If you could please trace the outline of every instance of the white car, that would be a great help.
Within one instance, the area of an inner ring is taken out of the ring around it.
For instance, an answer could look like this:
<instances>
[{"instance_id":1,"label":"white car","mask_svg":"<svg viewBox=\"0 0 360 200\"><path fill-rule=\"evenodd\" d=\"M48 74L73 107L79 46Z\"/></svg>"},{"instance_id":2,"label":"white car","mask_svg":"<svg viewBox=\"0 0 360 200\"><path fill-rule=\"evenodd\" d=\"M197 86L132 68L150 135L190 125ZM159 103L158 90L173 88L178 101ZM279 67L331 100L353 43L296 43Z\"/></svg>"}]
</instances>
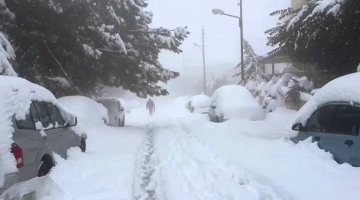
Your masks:
<instances>
[{"instance_id":1,"label":"white car","mask_svg":"<svg viewBox=\"0 0 360 200\"><path fill-rule=\"evenodd\" d=\"M211 99L209 96L201 94L202 95L196 95L190 98L186 106L187 109L192 113L196 113L205 114L209 112L210 103Z\"/></svg>"},{"instance_id":2,"label":"white car","mask_svg":"<svg viewBox=\"0 0 360 200\"><path fill-rule=\"evenodd\" d=\"M121 101L119 98L113 97L107 97L105 98L100 98L96 99L96 102L100 103L106 107L108 111L109 121L107 121L107 124L111 126L115 126L124 127L125 125L125 110L121 103Z\"/></svg>"},{"instance_id":3,"label":"white car","mask_svg":"<svg viewBox=\"0 0 360 200\"><path fill-rule=\"evenodd\" d=\"M248 90L246 88L239 85L226 85L228 86L223 86L217 89L213 95L211 101L209 112L210 121L215 122L222 122L231 119L241 119L256 120L260 120L264 119L264 111Z\"/></svg>"}]
</instances>

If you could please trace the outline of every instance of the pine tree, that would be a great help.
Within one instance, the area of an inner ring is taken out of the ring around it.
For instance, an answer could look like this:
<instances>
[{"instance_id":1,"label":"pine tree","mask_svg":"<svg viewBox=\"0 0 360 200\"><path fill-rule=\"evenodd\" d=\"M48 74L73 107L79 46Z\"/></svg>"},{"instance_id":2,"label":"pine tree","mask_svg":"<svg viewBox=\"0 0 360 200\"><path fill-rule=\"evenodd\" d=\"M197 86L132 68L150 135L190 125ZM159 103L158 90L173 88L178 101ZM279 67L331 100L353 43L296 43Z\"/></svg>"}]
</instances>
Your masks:
<instances>
[{"instance_id":1,"label":"pine tree","mask_svg":"<svg viewBox=\"0 0 360 200\"><path fill-rule=\"evenodd\" d=\"M274 46L278 45L279 47L272 51L270 55L274 54L281 51L288 55L295 61L302 63L311 64L317 67L324 74L329 74L327 79L336 77L355 72L357 67L360 62L360 37L360 23L358 10L360 9L360 1L348 0L340 1L316 0L310 2L298 9L291 9L279 10L270 15L280 15L279 19L284 21L273 28L265 32L270 35L268 45Z\"/></svg>"},{"instance_id":2,"label":"pine tree","mask_svg":"<svg viewBox=\"0 0 360 200\"><path fill-rule=\"evenodd\" d=\"M1 28L0 30L0 74L10 76L17 76L17 74L13 68L11 64L11 62L15 60L15 55L14 50L7 38L2 32ZM0 18L4 20L9 20L9 21L13 20L13 14L9 11L5 5L5 2L0 1Z\"/></svg>"},{"instance_id":3,"label":"pine tree","mask_svg":"<svg viewBox=\"0 0 360 200\"><path fill-rule=\"evenodd\" d=\"M263 57L257 55L250 44L247 40L244 40L244 47L243 45L244 51L244 55L245 59L244 64L244 69L245 73L244 75L246 84L250 81L261 81L256 79L261 78L263 75L263 64L259 62ZM241 76L241 72L238 73L233 76ZM239 63L236 68L236 69L240 67L241 65L241 63Z\"/></svg>"},{"instance_id":4,"label":"pine tree","mask_svg":"<svg viewBox=\"0 0 360 200\"><path fill-rule=\"evenodd\" d=\"M80 0L76 1L68 0L54 0L14 1L6 0L7 6L16 16L15 23L3 25L18 48L16 52L16 62L19 67L19 74L29 80L42 85L52 90L57 96L75 94L90 95L105 86L122 87L133 92L142 97L149 95L165 95L169 92L155 84L159 81L165 82L178 76L179 73L164 69L158 61L158 55L161 49L167 49L176 53L180 53L179 45L187 37L188 31L184 28L178 28L172 31L163 28L149 29L153 14L143 9L148 6L144 0Z\"/></svg>"}]
</instances>

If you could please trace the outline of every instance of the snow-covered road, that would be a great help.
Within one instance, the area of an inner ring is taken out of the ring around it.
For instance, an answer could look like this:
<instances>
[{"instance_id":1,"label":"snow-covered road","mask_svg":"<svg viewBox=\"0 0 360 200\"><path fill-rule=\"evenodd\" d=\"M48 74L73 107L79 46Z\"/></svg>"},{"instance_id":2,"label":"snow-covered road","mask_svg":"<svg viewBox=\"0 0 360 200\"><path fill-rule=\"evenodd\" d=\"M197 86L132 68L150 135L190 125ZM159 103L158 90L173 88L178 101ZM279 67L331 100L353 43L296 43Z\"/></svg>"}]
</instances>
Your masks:
<instances>
[{"instance_id":1,"label":"snow-covered road","mask_svg":"<svg viewBox=\"0 0 360 200\"><path fill-rule=\"evenodd\" d=\"M102 124L94 125L90 124L88 128L88 150L84 155L77 149L70 150L68 160L57 159L58 164L52 171L50 176L66 194L64 199L69 200L201 200L233 200L237 199L248 200L357 200L360 195L360 188L358 184L360 177L360 170L345 164L339 165L333 161L330 154L319 149L316 144L306 142L296 145L282 138L286 132L286 126L295 114L291 111L280 109L274 113L269 114L264 121L251 122L247 121L228 121L224 123L210 123L206 115L191 114L173 105L169 105L158 109L154 116L148 116L145 110L139 109L128 116L127 126L123 128L117 128L107 127Z\"/></svg>"}]
</instances>

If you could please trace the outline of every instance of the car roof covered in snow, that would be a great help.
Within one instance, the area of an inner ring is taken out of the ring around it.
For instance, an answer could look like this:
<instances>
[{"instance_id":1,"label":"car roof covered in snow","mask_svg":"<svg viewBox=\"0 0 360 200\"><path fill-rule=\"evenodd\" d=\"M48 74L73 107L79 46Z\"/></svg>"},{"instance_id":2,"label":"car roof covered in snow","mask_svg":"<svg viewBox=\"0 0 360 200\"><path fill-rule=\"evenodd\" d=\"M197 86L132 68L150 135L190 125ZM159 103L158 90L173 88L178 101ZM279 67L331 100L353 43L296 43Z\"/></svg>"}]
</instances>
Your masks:
<instances>
[{"instance_id":1,"label":"car roof covered in snow","mask_svg":"<svg viewBox=\"0 0 360 200\"><path fill-rule=\"evenodd\" d=\"M0 133L1 137L0 144L0 155L1 159L0 166L0 188L3 184L5 174L17 171L15 161L13 156L10 152L11 145L13 142L12 138L12 134L14 131L11 120L13 116L17 119L25 119L26 114L29 112L30 105L32 101L43 101L50 102L58 106L62 114L67 113L66 118L70 115L74 116L64 108L58 104L56 99L54 95L48 90L41 86L32 83L22 78L17 77L5 76L0 75L0 107L1 105L0 114Z\"/></svg>"},{"instance_id":2,"label":"car roof covered in snow","mask_svg":"<svg viewBox=\"0 0 360 200\"><path fill-rule=\"evenodd\" d=\"M78 116L79 120L79 122L83 122L83 121L87 122L92 121L97 122L95 121L101 122L104 120L109 120L108 117L108 112L107 108L100 103L97 102L87 97L83 96L66 96L58 99L58 100L61 104L65 106Z\"/></svg>"},{"instance_id":3,"label":"car roof covered in snow","mask_svg":"<svg viewBox=\"0 0 360 200\"><path fill-rule=\"evenodd\" d=\"M316 92L312 98L300 109L295 117L294 123L302 123L304 126L308 119L312 114L314 112L318 109L318 107L324 104L331 102L343 102L356 103L360 103L360 73L356 72L358 73L354 73L340 77L331 81L324 86Z\"/></svg>"},{"instance_id":4,"label":"car roof covered in snow","mask_svg":"<svg viewBox=\"0 0 360 200\"><path fill-rule=\"evenodd\" d=\"M209 96L202 94L201 95L197 95L193 96L188 100L190 101L192 106L195 108L203 107L207 107L210 106L210 102L211 98Z\"/></svg>"}]
</instances>

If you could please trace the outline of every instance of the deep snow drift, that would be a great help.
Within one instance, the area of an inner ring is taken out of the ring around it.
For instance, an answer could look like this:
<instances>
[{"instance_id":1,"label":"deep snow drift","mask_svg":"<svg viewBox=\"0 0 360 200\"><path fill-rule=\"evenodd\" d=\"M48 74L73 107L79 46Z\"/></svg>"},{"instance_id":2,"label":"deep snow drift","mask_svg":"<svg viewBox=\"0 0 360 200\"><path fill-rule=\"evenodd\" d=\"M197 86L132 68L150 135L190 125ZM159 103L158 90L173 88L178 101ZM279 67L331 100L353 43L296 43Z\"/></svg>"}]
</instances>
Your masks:
<instances>
[{"instance_id":1,"label":"deep snow drift","mask_svg":"<svg viewBox=\"0 0 360 200\"><path fill-rule=\"evenodd\" d=\"M76 148L69 150L69 160L57 159L58 164L52 171L50 176L59 187L64 191L66 200L74 200L135 199L148 200L154 197L158 200L176 199L197 200L217 199L222 200L236 199L249 200L337 200L341 199L352 200L357 200L360 193L358 182L360 175L360 170L345 164L339 165L333 160L331 155L318 148L316 143L305 141L296 145L284 138L288 133L287 125L291 123L294 119L296 112L281 108L267 115L263 121L238 120L230 120L223 123L210 123L207 115L191 114L184 106L189 98L180 98L171 102L165 102L156 101L157 107L155 114L151 117L144 107L134 109L127 115L128 125L124 128L114 128L108 127L100 123L87 126L88 142L88 150L84 155Z\"/></svg>"}]
</instances>

